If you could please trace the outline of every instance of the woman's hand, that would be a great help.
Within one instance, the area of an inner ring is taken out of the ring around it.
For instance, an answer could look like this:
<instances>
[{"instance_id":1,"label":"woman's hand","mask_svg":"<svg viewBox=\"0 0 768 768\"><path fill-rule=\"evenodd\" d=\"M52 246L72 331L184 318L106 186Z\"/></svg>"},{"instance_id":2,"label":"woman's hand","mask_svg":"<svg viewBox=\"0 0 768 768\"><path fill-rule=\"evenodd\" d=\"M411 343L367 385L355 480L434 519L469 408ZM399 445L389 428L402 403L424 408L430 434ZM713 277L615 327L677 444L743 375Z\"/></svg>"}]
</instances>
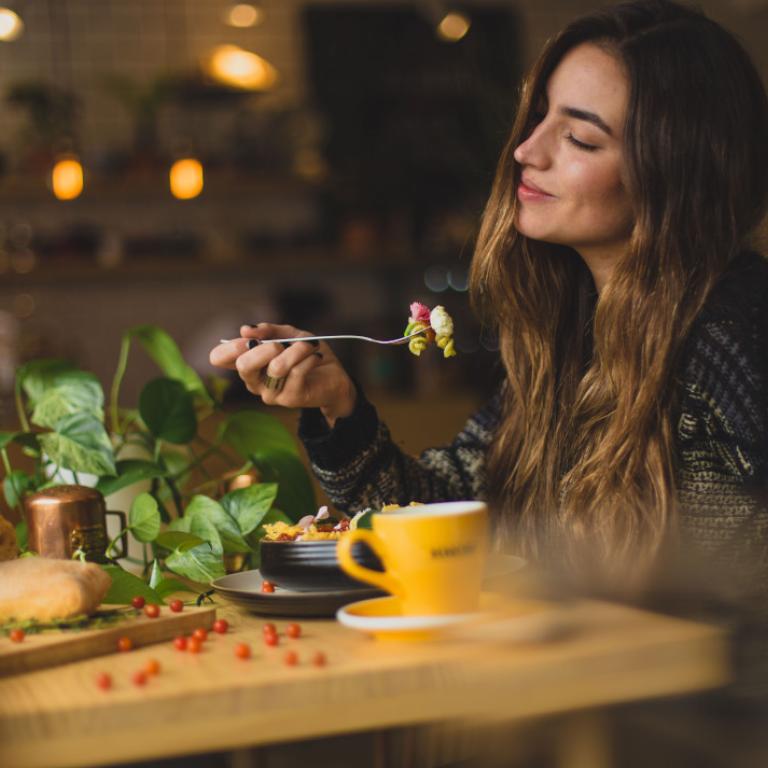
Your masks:
<instances>
[{"instance_id":1,"label":"woman's hand","mask_svg":"<svg viewBox=\"0 0 768 768\"><path fill-rule=\"evenodd\" d=\"M240 330L241 338L218 345L210 353L211 365L237 371L249 392L262 398L264 403L292 408L320 408L331 428L337 419L351 414L355 405L356 393L354 384L327 344L315 342L294 342L285 348L280 344L272 343L248 347L249 340L288 338L313 335L290 326L261 323L256 326L243 325Z\"/></svg>"}]
</instances>

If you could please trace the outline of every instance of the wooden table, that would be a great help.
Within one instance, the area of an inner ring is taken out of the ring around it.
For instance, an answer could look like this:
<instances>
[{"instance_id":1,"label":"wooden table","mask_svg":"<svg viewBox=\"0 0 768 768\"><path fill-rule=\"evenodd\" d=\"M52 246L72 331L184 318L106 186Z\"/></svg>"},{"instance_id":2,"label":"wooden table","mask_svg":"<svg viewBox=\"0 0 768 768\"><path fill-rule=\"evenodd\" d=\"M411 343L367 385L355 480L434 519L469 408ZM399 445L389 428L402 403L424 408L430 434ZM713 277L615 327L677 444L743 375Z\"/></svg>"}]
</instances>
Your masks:
<instances>
[{"instance_id":1,"label":"wooden table","mask_svg":"<svg viewBox=\"0 0 768 768\"><path fill-rule=\"evenodd\" d=\"M209 639L202 654L179 653L169 643L0 679L0 764L5 768L20 766L81 766L225 750L456 718L493 716L514 719L582 710L619 702L697 691L721 685L727 677L723 634L715 628L607 603L585 602L576 606L577 630L563 638L540 644L402 643L375 641L329 620L302 620L303 638L289 641L282 632L288 620L275 621L282 636L279 648L267 648L262 641L263 619L223 603L219 613L231 621L232 631ZM150 658L159 660L164 670L143 689L130 684L130 675ZM236 642L251 642L254 658L242 662L232 653ZM116 682L108 693L95 687L94 676L108 670ZM287 668L282 657L289 646L300 653L300 665ZM308 662L315 650L325 651L329 663L322 669Z\"/></svg>"}]
</instances>

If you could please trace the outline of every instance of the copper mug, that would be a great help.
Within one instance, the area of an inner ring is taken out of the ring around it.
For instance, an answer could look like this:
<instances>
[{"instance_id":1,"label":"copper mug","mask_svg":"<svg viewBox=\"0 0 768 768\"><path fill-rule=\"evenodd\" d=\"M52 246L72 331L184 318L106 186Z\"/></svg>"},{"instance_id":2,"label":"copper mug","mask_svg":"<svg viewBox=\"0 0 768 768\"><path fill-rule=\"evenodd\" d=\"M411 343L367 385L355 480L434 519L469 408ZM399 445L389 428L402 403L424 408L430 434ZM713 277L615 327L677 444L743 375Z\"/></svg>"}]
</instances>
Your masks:
<instances>
[{"instance_id":1,"label":"copper mug","mask_svg":"<svg viewBox=\"0 0 768 768\"><path fill-rule=\"evenodd\" d=\"M81 550L89 561L104 562L108 559L105 553L108 543L105 517L110 514L119 516L121 526L120 551L112 556L118 558L126 557L127 549L126 518L123 512L107 511L103 495L95 489L78 485L60 485L43 490L27 497L24 501L28 527L28 548L43 557L70 559L76 551Z\"/></svg>"}]
</instances>

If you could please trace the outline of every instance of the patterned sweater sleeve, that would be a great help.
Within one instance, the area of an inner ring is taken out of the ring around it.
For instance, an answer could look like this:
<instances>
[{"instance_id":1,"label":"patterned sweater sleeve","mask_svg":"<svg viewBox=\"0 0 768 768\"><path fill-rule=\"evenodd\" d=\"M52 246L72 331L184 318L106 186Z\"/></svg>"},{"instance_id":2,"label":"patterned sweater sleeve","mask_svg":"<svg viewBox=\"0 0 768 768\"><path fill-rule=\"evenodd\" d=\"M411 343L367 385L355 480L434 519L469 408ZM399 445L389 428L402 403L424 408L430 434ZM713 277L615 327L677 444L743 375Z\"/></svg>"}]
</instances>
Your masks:
<instances>
[{"instance_id":1,"label":"patterned sweater sleeve","mask_svg":"<svg viewBox=\"0 0 768 768\"><path fill-rule=\"evenodd\" d=\"M755 267L735 276L720 292L720 299L701 318L690 338L684 363L682 408L677 430L680 461L678 480L683 529L694 545L722 564L741 568L748 562L768 574L768 314L765 297L768 293L768 269Z\"/></svg>"},{"instance_id":2,"label":"patterned sweater sleeve","mask_svg":"<svg viewBox=\"0 0 768 768\"><path fill-rule=\"evenodd\" d=\"M333 429L329 429L319 410L309 409L302 412L299 424L299 436L305 446L314 472L334 505L344 512L354 512L367 507L375 508L390 503L406 504L413 500L425 503L485 497L485 456L500 416L500 395L495 396L486 406L470 417L463 429L450 445L426 450L418 457L408 456L395 444L386 425L381 422L374 407L359 389L355 411L349 417L337 420Z\"/></svg>"},{"instance_id":3,"label":"patterned sweater sleeve","mask_svg":"<svg viewBox=\"0 0 768 768\"><path fill-rule=\"evenodd\" d=\"M768 701L768 312L765 298L768 294L768 269L763 269L744 290L739 291L740 303L730 303L731 310L709 312L691 336L685 367L682 406L677 432L679 447L678 491L680 500L682 540L698 575L698 582L712 601L709 618L728 627L731 639L732 695L747 700Z\"/></svg>"}]
</instances>

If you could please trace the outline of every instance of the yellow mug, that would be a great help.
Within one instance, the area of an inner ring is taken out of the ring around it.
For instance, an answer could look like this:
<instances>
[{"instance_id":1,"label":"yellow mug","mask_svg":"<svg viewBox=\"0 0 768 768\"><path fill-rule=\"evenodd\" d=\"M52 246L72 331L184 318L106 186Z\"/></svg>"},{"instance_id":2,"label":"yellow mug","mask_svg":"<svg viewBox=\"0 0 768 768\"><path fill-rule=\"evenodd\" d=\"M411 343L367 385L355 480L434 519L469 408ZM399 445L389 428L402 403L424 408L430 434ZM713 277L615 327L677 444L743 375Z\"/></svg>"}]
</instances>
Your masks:
<instances>
[{"instance_id":1,"label":"yellow mug","mask_svg":"<svg viewBox=\"0 0 768 768\"><path fill-rule=\"evenodd\" d=\"M486 503L476 501L458 501L406 507L392 512L376 514L372 516L372 530L358 529L344 534L337 544L337 556L342 569L355 578L374 585L401 598L404 615L426 615L468 613L478 609L488 545L488 519ZM362 541L376 553L383 565L384 572L373 571L357 563L352 556L353 545Z\"/></svg>"}]
</instances>

